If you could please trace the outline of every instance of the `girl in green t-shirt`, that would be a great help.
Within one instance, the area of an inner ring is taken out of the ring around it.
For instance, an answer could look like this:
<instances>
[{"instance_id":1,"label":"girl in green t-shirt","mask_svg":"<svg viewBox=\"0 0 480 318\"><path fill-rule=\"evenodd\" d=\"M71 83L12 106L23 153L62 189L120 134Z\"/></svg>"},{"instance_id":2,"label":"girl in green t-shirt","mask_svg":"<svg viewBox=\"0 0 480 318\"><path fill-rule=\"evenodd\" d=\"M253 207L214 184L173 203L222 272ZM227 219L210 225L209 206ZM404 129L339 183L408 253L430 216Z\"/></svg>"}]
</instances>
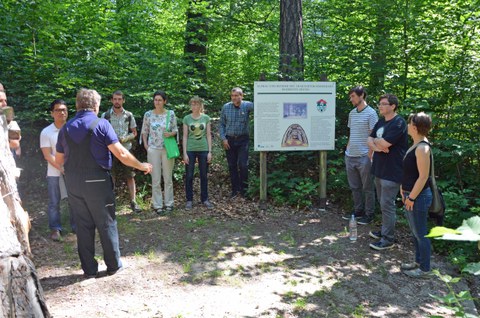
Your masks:
<instances>
[{"instance_id":1,"label":"girl in green t-shirt","mask_svg":"<svg viewBox=\"0 0 480 318\"><path fill-rule=\"evenodd\" d=\"M186 165L186 181L185 185L186 199L186 203L185 208L189 210L193 207L193 180L195 165L198 160L200 176L201 193L200 195L202 204L207 208L212 209L213 205L208 199L208 182L207 178L208 164L211 160L212 156L211 152L212 146L210 117L203 113L203 99L197 96L193 96L189 101L192 113L184 117L183 122L183 158Z\"/></svg>"}]
</instances>

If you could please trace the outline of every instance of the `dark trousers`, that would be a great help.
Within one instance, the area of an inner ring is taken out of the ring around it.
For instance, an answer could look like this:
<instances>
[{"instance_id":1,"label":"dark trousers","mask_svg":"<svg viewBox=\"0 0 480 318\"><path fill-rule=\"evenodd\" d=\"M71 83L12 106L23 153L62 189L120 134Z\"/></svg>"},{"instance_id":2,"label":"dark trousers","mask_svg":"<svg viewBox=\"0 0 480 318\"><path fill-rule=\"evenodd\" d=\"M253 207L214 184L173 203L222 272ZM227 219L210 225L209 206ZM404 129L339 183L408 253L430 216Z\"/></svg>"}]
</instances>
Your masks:
<instances>
[{"instance_id":1,"label":"dark trousers","mask_svg":"<svg viewBox=\"0 0 480 318\"><path fill-rule=\"evenodd\" d=\"M200 179L201 193L200 197L202 203L208 200L208 181L207 177L208 169L208 165L207 161L208 151L186 151L189 159L189 163L186 167L186 181L185 185L186 197L187 201L193 201L193 181L195 165L198 157L199 172L200 174Z\"/></svg>"},{"instance_id":2,"label":"dark trousers","mask_svg":"<svg viewBox=\"0 0 480 318\"><path fill-rule=\"evenodd\" d=\"M248 136L234 137L226 136L229 143L230 149L226 150L226 154L229 170L231 182L232 190L232 195L240 194L245 195L248 184L248 156L249 138Z\"/></svg>"},{"instance_id":3,"label":"dark trousers","mask_svg":"<svg viewBox=\"0 0 480 318\"><path fill-rule=\"evenodd\" d=\"M79 173L66 173L66 181L68 192L68 199L75 218L77 229L77 246L82 268L86 275L96 275L98 272L98 263L95 259L95 229L98 230L99 235L104 254L104 260L107 267L107 271L114 271L123 266L120 259L119 241L115 211L115 198L113 190L113 184L110 173L107 171L97 169Z\"/></svg>"}]
</instances>

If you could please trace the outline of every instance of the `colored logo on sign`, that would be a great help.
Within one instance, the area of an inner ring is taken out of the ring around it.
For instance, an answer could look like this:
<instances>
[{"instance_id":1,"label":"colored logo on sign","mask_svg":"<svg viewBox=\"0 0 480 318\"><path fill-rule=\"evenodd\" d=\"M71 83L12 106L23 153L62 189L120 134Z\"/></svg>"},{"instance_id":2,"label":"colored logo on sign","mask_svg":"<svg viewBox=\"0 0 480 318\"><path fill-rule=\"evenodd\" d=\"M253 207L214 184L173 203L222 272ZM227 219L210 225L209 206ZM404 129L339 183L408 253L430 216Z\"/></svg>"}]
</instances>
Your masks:
<instances>
[{"instance_id":1,"label":"colored logo on sign","mask_svg":"<svg viewBox=\"0 0 480 318\"><path fill-rule=\"evenodd\" d=\"M317 105L316 106L318 111L323 112L325 111L327 106L327 102L323 99L321 99L317 101Z\"/></svg>"}]
</instances>

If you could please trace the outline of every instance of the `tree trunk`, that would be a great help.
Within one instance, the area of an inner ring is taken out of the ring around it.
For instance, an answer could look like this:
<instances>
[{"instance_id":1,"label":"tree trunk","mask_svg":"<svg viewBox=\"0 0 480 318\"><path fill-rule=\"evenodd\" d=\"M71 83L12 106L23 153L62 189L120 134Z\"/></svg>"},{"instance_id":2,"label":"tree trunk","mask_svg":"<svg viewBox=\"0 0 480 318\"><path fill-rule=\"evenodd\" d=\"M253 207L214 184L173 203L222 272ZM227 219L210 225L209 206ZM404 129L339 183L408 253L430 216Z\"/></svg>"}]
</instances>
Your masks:
<instances>
[{"instance_id":1,"label":"tree trunk","mask_svg":"<svg viewBox=\"0 0 480 318\"><path fill-rule=\"evenodd\" d=\"M406 0L405 3L404 15L403 34L403 52L404 64L403 79L402 77L403 83L403 95L402 97L405 101L407 97L408 87L408 81L410 58L409 51L409 22L410 24L409 18L410 12L409 0Z\"/></svg>"},{"instance_id":2,"label":"tree trunk","mask_svg":"<svg viewBox=\"0 0 480 318\"><path fill-rule=\"evenodd\" d=\"M0 113L0 187L2 198L0 202L0 296L1 305L0 317L50 317L45 301L42 289L34 266L30 259L30 248L28 238L28 233L30 226L28 214L23 210L17 189L15 177L16 167L13 157L8 146L8 134L6 126L6 119L2 109Z\"/></svg>"},{"instance_id":3,"label":"tree trunk","mask_svg":"<svg viewBox=\"0 0 480 318\"><path fill-rule=\"evenodd\" d=\"M374 31L374 44L371 59L371 65L369 91L370 96L379 96L384 92L387 63L387 58L386 54L389 46L388 41L390 34L390 27L386 17L388 17L391 9L382 3L376 4L376 25Z\"/></svg>"},{"instance_id":4,"label":"tree trunk","mask_svg":"<svg viewBox=\"0 0 480 318\"><path fill-rule=\"evenodd\" d=\"M304 74L304 46L303 37L302 14L302 0L280 0L280 64L279 68L281 80L303 80Z\"/></svg>"},{"instance_id":5,"label":"tree trunk","mask_svg":"<svg viewBox=\"0 0 480 318\"><path fill-rule=\"evenodd\" d=\"M188 8L186 12L186 26L185 35L184 56L188 66L186 73L192 80L198 83L190 83L195 85L194 93L204 97L207 92L205 88L205 85L207 81L207 70L206 66L207 52L208 28L207 18L204 13L204 0L191 0Z\"/></svg>"}]
</instances>

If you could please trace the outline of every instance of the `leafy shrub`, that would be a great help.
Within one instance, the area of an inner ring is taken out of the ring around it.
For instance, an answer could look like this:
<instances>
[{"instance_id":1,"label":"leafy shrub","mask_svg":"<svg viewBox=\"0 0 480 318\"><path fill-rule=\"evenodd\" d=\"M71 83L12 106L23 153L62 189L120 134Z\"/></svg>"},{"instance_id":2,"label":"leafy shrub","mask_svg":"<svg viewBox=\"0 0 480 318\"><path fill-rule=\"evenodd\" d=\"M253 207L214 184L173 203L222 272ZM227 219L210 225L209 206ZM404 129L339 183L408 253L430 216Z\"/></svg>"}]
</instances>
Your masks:
<instances>
[{"instance_id":1,"label":"leafy shrub","mask_svg":"<svg viewBox=\"0 0 480 318\"><path fill-rule=\"evenodd\" d=\"M315 152L284 152L280 153L273 153L269 154L267 166L269 173L267 173L267 196L275 205L289 205L301 208L307 207L312 205L316 196L318 196L318 165ZM257 173L252 173L249 178L249 196L256 197L259 192L260 182ZM254 156L252 171L258 171L258 158Z\"/></svg>"}]
</instances>

